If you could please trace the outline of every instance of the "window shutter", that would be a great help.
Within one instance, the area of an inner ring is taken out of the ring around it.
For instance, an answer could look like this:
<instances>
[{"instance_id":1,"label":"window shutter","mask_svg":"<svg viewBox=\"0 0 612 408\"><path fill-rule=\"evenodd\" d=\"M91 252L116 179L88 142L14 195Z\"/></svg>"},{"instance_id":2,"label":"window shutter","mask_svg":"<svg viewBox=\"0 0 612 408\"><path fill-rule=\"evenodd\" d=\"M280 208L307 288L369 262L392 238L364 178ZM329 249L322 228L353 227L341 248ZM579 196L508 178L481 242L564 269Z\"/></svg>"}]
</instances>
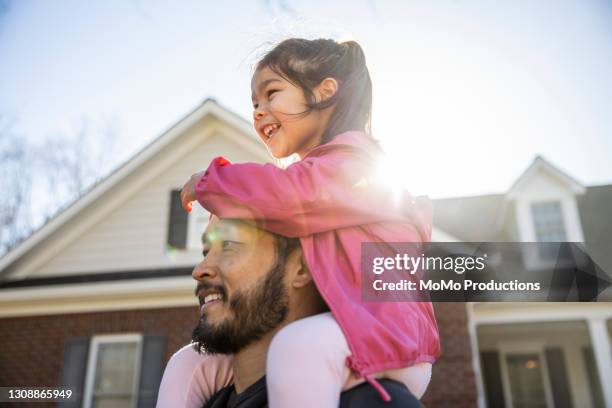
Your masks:
<instances>
[{"instance_id":1,"label":"window shutter","mask_svg":"<svg viewBox=\"0 0 612 408\"><path fill-rule=\"evenodd\" d=\"M545 348L546 362L550 379L555 408L572 408L573 405L570 394L570 389L567 376L563 350L560 348Z\"/></svg>"},{"instance_id":2,"label":"window shutter","mask_svg":"<svg viewBox=\"0 0 612 408\"><path fill-rule=\"evenodd\" d=\"M77 407L81 407L82 403L88 358L90 338L85 337L78 337L74 338L69 338L66 342L64 353L62 370L61 373L60 386L70 388L73 393L70 399L65 401L59 402L58 406L62 408Z\"/></svg>"},{"instance_id":3,"label":"window shutter","mask_svg":"<svg viewBox=\"0 0 612 408\"><path fill-rule=\"evenodd\" d=\"M481 353L481 360L483 372L484 385L486 391L487 407L493 407L504 408L505 404L501 374L499 355L498 351L485 351Z\"/></svg>"},{"instance_id":4,"label":"window shutter","mask_svg":"<svg viewBox=\"0 0 612 408\"><path fill-rule=\"evenodd\" d=\"M593 407L598 408L604 408L605 406L603 397L603 393L595 359L595 356L592 347L588 346L586 347L582 347L582 352L587 372L589 388L590 388L591 394L593 401Z\"/></svg>"},{"instance_id":5,"label":"window shutter","mask_svg":"<svg viewBox=\"0 0 612 408\"><path fill-rule=\"evenodd\" d=\"M140 370L140 379L138 395L138 408L144 408L155 407L157 400L157 395L163 373L164 365L165 348L166 348L165 336L161 335L143 335L141 367Z\"/></svg>"},{"instance_id":6,"label":"window shutter","mask_svg":"<svg viewBox=\"0 0 612 408\"><path fill-rule=\"evenodd\" d=\"M180 190L173 190L171 193L168 230L168 245L175 248L182 249L186 249L188 220L188 214L182 207L180 196Z\"/></svg>"}]
</instances>

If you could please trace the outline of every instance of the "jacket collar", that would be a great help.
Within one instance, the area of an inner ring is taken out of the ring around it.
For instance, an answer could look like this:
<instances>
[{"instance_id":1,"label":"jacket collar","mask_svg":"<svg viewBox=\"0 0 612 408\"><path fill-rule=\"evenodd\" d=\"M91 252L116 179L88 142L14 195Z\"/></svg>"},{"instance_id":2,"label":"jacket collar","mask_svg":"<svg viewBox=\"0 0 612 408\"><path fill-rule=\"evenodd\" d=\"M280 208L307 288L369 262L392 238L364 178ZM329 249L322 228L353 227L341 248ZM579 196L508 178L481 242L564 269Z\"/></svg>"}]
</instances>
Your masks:
<instances>
[{"instance_id":1,"label":"jacket collar","mask_svg":"<svg viewBox=\"0 0 612 408\"><path fill-rule=\"evenodd\" d=\"M331 147L345 145L358 148L358 149L371 152L381 150L377 142L364 132L351 130L338 134L329 142L315 147L306 154L303 159L304 159L310 156L315 156Z\"/></svg>"}]
</instances>

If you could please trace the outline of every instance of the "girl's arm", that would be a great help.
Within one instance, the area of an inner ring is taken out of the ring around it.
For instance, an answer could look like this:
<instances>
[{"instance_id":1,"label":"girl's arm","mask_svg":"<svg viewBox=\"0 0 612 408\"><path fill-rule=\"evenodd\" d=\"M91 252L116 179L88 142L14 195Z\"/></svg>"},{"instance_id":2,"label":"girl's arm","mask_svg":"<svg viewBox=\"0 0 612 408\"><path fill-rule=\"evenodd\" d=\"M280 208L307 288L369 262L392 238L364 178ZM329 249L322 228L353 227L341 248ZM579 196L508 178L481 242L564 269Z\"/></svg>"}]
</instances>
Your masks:
<instances>
[{"instance_id":1,"label":"girl's arm","mask_svg":"<svg viewBox=\"0 0 612 408\"><path fill-rule=\"evenodd\" d=\"M406 219L406 210L410 211L411 200L404 200L402 208L394 205L390 191L372 182L372 159L359 150L345 146L337 146L332 153L317 157L308 157L283 169L270 164L257 164L253 163L233 164L222 158L214 159L195 188L196 196L201 205L222 218L236 218L254 220L258 226L278 234L290 237L304 236L319 232L389 220Z\"/></svg>"}]
</instances>

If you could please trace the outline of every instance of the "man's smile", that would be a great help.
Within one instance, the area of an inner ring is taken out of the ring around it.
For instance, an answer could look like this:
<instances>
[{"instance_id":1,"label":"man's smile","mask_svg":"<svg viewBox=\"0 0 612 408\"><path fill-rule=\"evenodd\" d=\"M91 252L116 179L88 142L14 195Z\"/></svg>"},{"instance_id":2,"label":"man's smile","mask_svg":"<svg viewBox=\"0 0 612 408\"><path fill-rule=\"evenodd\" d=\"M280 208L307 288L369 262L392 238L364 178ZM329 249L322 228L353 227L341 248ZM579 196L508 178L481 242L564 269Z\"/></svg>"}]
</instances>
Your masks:
<instances>
[{"instance_id":1,"label":"man's smile","mask_svg":"<svg viewBox=\"0 0 612 408\"><path fill-rule=\"evenodd\" d=\"M220 305L224 302L220 299L218 299L214 300L207 301L203 304L202 304L200 309L201 313L205 312L210 310L210 308L216 305Z\"/></svg>"},{"instance_id":2,"label":"man's smile","mask_svg":"<svg viewBox=\"0 0 612 408\"><path fill-rule=\"evenodd\" d=\"M221 305L224 301L225 297L224 292L221 288L217 288L213 287L207 285L207 287L198 287L196 294L199 300L201 313L213 306L216 304Z\"/></svg>"}]
</instances>

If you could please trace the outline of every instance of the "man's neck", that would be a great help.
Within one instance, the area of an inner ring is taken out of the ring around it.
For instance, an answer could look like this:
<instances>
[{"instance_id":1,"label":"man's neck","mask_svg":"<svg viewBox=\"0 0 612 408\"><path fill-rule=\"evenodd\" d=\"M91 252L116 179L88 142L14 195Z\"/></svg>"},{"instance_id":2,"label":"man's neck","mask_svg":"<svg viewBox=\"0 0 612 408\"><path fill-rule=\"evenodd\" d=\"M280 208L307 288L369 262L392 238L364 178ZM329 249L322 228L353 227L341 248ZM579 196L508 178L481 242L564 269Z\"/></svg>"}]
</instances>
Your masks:
<instances>
[{"instance_id":1,"label":"man's neck","mask_svg":"<svg viewBox=\"0 0 612 408\"><path fill-rule=\"evenodd\" d=\"M321 312L320 298L313 285L311 289L317 293L316 297L305 295L293 298L293 304L290 306L288 315L283 322L275 329L265 335L259 340L254 342L233 355L234 385L236 393L240 393L263 377L266 373L266 360L269 347L274 335L289 323Z\"/></svg>"},{"instance_id":2,"label":"man's neck","mask_svg":"<svg viewBox=\"0 0 612 408\"><path fill-rule=\"evenodd\" d=\"M251 344L233 355L234 386L237 393L240 393L263 377L266 372L266 362L267 354L272 338L278 330L274 330L266 335L261 339Z\"/></svg>"}]
</instances>

